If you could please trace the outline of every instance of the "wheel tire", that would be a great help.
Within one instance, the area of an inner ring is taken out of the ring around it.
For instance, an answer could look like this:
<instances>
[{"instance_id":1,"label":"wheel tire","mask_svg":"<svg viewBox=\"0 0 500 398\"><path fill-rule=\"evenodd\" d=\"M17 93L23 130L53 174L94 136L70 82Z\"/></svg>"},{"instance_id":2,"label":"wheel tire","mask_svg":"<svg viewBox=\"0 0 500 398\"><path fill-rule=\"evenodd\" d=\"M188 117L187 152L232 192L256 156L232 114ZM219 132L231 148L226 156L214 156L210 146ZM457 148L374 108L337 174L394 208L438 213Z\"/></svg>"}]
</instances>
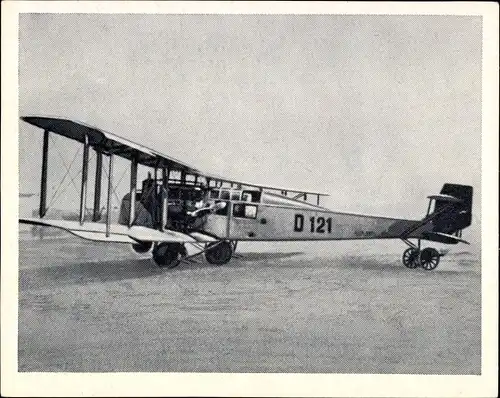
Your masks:
<instances>
[{"instance_id":1,"label":"wheel tire","mask_svg":"<svg viewBox=\"0 0 500 398\"><path fill-rule=\"evenodd\" d=\"M208 248L205 253L205 257L207 261L211 264L217 265L221 265L225 264L229 262L232 256L233 252L233 248L232 244L228 241L224 241L222 242L216 242L208 244ZM213 248L209 247L213 246Z\"/></svg>"},{"instance_id":2,"label":"wheel tire","mask_svg":"<svg viewBox=\"0 0 500 398\"><path fill-rule=\"evenodd\" d=\"M424 270L428 271L433 270L438 266L440 259L440 255L438 251L436 249L432 248L426 248L420 252L420 264Z\"/></svg>"},{"instance_id":3,"label":"wheel tire","mask_svg":"<svg viewBox=\"0 0 500 398\"><path fill-rule=\"evenodd\" d=\"M155 245L153 249L153 259L158 266L159 267L173 268L179 265L182 254L184 251L184 247L179 243L170 243L164 242Z\"/></svg>"},{"instance_id":4,"label":"wheel tire","mask_svg":"<svg viewBox=\"0 0 500 398\"><path fill-rule=\"evenodd\" d=\"M139 242L141 243L136 243L132 244L132 249L137 253L144 253L148 252L151 248L152 246L152 242Z\"/></svg>"},{"instance_id":5,"label":"wheel tire","mask_svg":"<svg viewBox=\"0 0 500 398\"><path fill-rule=\"evenodd\" d=\"M419 258L419 252L417 249L413 248L410 247L404 251L402 259L403 265L407 267L407 268L414 269L418 267L419 265L418 256Z\"/></svg>"}]
</instances>

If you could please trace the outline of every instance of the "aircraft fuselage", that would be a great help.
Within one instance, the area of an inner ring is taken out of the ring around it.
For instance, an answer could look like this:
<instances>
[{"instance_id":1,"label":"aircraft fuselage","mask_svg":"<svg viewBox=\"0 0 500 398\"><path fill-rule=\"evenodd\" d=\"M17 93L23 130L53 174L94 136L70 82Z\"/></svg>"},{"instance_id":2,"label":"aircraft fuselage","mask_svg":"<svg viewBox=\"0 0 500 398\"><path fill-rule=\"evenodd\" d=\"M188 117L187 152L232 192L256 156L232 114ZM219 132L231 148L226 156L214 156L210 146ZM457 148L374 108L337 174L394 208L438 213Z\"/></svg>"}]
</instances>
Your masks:
<instances>
[{"instance_id":1,"label":"aircraft fuselage","mask_svg":"<svg viewBox=\"0 0 500 398\"><path fill-rule=\"evenodd\" d=\"M362 215L337 212L299 200L264 192L260 201L256 202L233 201L227 200L226 209L215 214L209 214L203 228L205 232L229 240L323 240L397 238L414 226L418 225L419 221ZM432 225L426 224L413 231L408 237L419 238L423 232L432 230Z\"/></svg>"}]
</instances>

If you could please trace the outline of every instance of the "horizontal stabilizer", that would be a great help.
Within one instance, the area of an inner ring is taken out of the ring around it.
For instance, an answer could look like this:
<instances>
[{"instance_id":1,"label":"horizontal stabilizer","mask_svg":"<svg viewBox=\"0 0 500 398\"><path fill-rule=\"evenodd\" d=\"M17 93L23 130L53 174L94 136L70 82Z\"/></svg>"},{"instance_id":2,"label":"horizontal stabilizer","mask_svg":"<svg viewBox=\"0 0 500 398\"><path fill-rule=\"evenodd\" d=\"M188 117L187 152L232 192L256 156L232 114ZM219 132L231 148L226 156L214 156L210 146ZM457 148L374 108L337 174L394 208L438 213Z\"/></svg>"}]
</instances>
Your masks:
<instances>
[{"instance_id":1,"label":"horizontal stabilizer","mask_svg":"<svg viewBox=\"0 0 500 398\"><path fill-rule=\"evenodd\" d=\"M440 232L425 232L423 235L424 239L437 242L449 244L454 244L461 243L470 244L469 242L465 240L454 235L452 235Z\"/></svg>"},{"instance_id":2,"label":"horizontal stabilizer","mask_svg":"<svg viewBox=\"0 0 500 398\"><path fill-rule=\"evenodd\" d=\"M432 195L428 196L429 199L433 199L445 202L454 203L458 203L463 202L463 200L459 198L450 195L442 194L434 194L436 195Z\"/></svg>"},{"instance_id":3,"label":"horizontal stabilizer","mask_svg":"<svg viewBox=\"0 0 500 398\"><path fill-rule=\"evenodd\" d=\"M21 223L42 226L59 228L82 238L95 241L99 241L123 243L150 242L177 242L181 243L196 242L196 240L188 235L178 232L170 230L160 231L154 229L141 226L135 226L129 227L125 225L113 224L110 227L109 236L106 236L106 225L102 223L90 222L84 222L82 226L78 221L58 220L49 220L33 218L22 218L18 221Z\"/></svg>"}]
</instances>

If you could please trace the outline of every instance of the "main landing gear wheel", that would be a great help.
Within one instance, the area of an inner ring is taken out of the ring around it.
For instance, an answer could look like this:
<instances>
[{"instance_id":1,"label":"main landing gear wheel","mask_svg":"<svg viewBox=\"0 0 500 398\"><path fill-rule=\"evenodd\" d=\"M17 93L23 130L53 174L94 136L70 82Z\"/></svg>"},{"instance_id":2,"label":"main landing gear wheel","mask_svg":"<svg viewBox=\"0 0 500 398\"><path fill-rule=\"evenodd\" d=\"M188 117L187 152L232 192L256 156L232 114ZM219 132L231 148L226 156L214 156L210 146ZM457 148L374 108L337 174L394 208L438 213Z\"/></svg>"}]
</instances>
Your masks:
<instances>
[{"instance_id":1,"label":"main landing gear wheel","mask_svg":"<svg viewBox=\"0 0 500 398\"><path fill-rule=\"evenodd\" d=\"M229 262L232 256L233 252L233 245L228 241L224 241L220 242L216 242L208 244L205 254L205 259L211 264L217 265L221 265L225 264Z\"/></svg>"},{"instance_id":2,"label":"main landing gear wheel","mask_svg":"<svg viewBox=\"0 0 500 398\"><path fill-rule=\"evenodd\" d=\"M136 243L133 243L132 246L133 250L137 253L144 253L148 252L151 248L152 246L152 242L140 242Z\"/></svg>"},{"instance_id":3,"label":"main landing gear wheel","mask_svg":"<svg viewBox=\"0 0 500 398\"><path fill-rule=\"evenodd\" d=\"M186 251L183 245L179 243L172 243L162 242L155 245L153 249L153 258L156 264L160 267L173 268L179 265L182 256L186 254Z\"/></svg>"},{"instance_id":4,"label":"main landing gear wheel","mask_svg":"<svg viewBox=\"0 0 500 398\"><path fill-rule=\"evenodd\" d=\"M408 268L412 269L416 268L420 265L418 259L419 255L419 251L417 249L413 248L410 247L404 251L402 259L403 264Z\"/></svg>"},{"instance_id":5,"label":"main landing gear wheel","mask_svg":"<svg viewBox=\"0 0 500 398\"><path fill-rule=\"evenodd\" d=\"M432 248L426 248L421 251L420 256L420 264L424 270L429 271L434 269L438 266L440 259L440 255L438 251L436 249Z\"/></svg>"}]
</instances>

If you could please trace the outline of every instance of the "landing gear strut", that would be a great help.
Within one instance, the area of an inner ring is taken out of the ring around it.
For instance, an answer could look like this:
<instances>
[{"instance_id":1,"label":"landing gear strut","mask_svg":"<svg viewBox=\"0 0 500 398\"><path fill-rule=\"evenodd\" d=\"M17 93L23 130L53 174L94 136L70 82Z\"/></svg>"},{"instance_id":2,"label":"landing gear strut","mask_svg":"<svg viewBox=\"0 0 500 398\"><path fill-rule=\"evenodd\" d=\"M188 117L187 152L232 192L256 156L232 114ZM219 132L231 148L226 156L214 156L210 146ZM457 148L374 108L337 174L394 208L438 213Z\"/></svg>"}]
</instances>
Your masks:
<instances>
[{"instance_id":1,"label":"landing gear strut","mask_svg":"<svg viewBox=\"0 0 500 398\"><path fill-rule=\"evenodd\" d=\"M425 270L428 271L435 269L438 265L441 257L440 253L434 248L425 248L422 250L420 250L420 239L417 246L405 239L402 240L411 247L404 251L402 259L403 265L410 269L414 269L420 266Z\"/></svg>"},{"instance_id":2,"label":"landing gear strut","mask_svg":"<svg viewBox=\"0 0 500 398\"><path fill-rule=\"evenodd\" d=\"M177 266L180 262L183 256L187 254L185 247L179 243L172 243L162 242L155 245L153 249L153 258L156 264L160 267L173 268Z\"/></svg>"}]
</instances>

